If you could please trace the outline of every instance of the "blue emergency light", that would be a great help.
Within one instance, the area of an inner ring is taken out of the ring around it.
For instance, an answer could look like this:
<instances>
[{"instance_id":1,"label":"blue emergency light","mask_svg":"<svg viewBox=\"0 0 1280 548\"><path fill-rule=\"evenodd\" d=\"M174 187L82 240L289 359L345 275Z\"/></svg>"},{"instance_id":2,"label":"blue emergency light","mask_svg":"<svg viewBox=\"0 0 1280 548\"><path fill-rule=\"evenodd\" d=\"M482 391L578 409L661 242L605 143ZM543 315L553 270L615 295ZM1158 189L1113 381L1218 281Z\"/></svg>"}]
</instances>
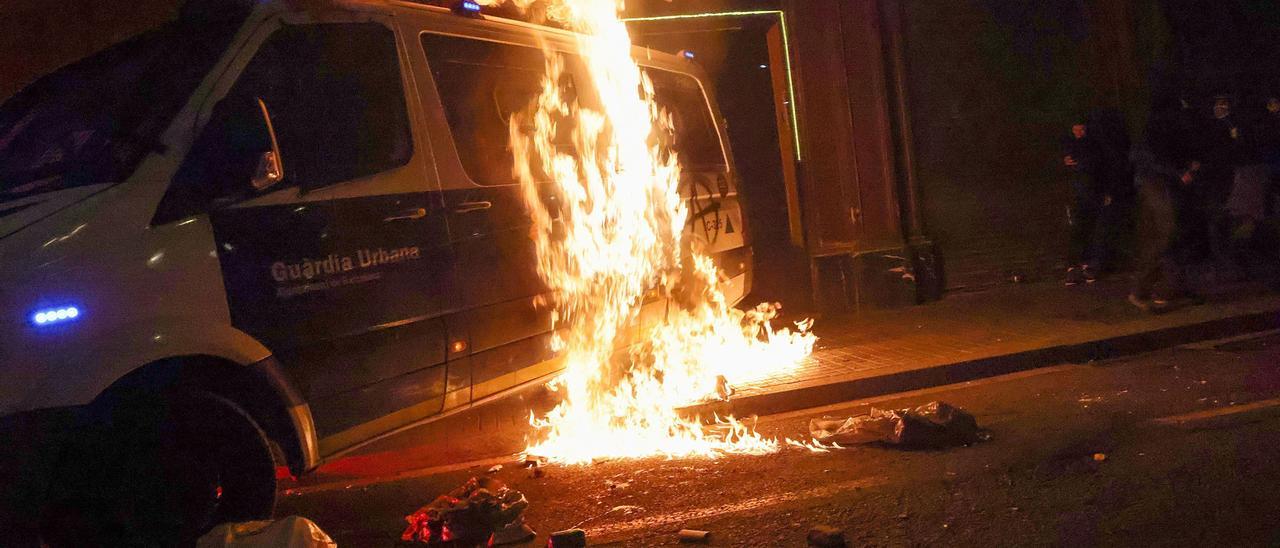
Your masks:
<instances>
[{"instance_id":1,"label":"blue emergency light","mask_svg":"<svg viewBox=\"0 0 1280 548\"><path fill-rule=\"evenodd\" d=\"M477 17L481 15L481 6L478 2L471 0L464 0L454 4L452 11L456 14L471 17Z\"/></svg>"},{"instance_id":2,"label":"blue emergency light","mask_svg":"<svg viewBox=\"0 0 1280 548\"><path fill-rule=\"evenodd\" d=\"M38 310L31 317L33 323L37 326L45 326L64 323L77 319L80 315L80 310L75 306L68 306L64 307Z\"/></svg>"},{"instance_id":3,"label":"blue emergency light","mask_svg":"<svg viewBox=\"0 0 1280 548\"><path fill-rule=\"evenodd\" d=\"M687 59L691 60L695 58L695 52L688 50L681 50L680 55Z\"/></svg>"}]
</instances>

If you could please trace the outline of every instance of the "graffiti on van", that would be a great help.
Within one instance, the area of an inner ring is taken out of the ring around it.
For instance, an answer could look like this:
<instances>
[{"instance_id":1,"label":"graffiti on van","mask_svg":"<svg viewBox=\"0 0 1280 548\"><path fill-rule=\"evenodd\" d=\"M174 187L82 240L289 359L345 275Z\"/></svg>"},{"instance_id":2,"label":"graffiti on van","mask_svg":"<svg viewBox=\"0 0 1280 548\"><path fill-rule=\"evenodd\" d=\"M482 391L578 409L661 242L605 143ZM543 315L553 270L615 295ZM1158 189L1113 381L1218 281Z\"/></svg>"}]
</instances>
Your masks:
<instances>
[{"instance_id":1,"label":"graffiti on van","mask_svg":"<svg viewBox=\"0 0 1280 548\"><path fill-rule=\"evenodd\" d=\"M731 234L737 232L730 217L723 209L722 204L729 191L727 180L721 175L713 177L700 175L686 175L685 180L689 211L689 226L696 236L700 233L706 244L715 244L722 233Z\"/></svg>"}]
</instances>

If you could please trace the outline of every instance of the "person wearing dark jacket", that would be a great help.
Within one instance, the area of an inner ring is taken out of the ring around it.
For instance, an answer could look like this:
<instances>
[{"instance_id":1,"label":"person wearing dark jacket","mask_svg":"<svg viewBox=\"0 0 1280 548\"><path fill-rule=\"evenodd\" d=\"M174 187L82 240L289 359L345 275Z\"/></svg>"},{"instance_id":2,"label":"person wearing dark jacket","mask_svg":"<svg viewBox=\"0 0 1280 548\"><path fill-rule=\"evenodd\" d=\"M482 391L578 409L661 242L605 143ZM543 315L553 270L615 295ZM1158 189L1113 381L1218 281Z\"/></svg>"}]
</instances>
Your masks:
<instances>
[{"instance_id":1,"label":"person wearing dark jacket","mask_svg":"<svg viewBox=\"0 0 1280 548\"><path fill-rule=\"evenodd\" d=\"M1225 208L1233 252L1247 244L1257 227L1265 219L1270 187L1269 149L1276 129L1274 125L1275 117L1261 108L1244 117L1237 137L1233 183L1226 201Z\"/></svg>"},{"instance_id":2,"label":"person wearing dark jacket","mask_svg":"<svg viewBox=\"0 0 1280 548\"><path fill-rule=\"evenodd\" d=\"M1134 283L1128 301L1140 309L1149 312L1162 311L1175 298L1197 299L1196 295L1188 289L1182 271L1188 240L1188 214L1191 209L1194 186L1197 182L1200 162L1196 161L1184 121L1174 112L1162 111L1153 114L1146 129L1146 139L1132 153L1139 204L1139 250ZM1165 286L1163 294L1156 295L1155 288L1162 280Z\"/></svg>"},{"instance_id":3,"label":"person wearing dark jacket","mask_svg":"<svg viewBox=\"0 0 1280 548\"><path fill-rule=\"evenodd\" d=\"M1265 111L1260 116L1258 123L1258 138L1263 162L1269 166L1270 175L1273 180L1280 176L1280 95L1270 95L1265 102Z\"/></svg>"},{"instance_id":4,"label":"person wearing dark jacket","mask_svg":"<svg viewBox=\"0 0 1280 548\"><path fill-rule=\"evenodd\" d=\"M1067 168L1072 197L1068 212L1070 227L1070 237L1067 255L1066 285L1070 286L1083 282L1092 282L1096 280L1097 267L1096 262L1101 251L1099 221L1106 199L1103 151L1095 139L1090 136L1088 127L1082 122L1072 125L1071 133L1064 141L1063 165Z\"/></svg>"},{"instance_id":5,"label":"person wearing dark jacket","mask_svg":"<svg viewBox=\"0 0 1280 548\"><path fill-rule=\"evenodd\" d=\"M1267 98L1265 105L1265 112L1262 116L1259 125L1261 148L1263 161L1268 167L1270 184L1268 188L1268 207L1266 211L1266 216L1273 220L1277 214L1277 200L1280 196L1280 95L1272 95Z\"/></svg>"},{"instance_id":6,"label":"person wearing dark jacket","mask_svg":"<svg viewBox=\"0 0 1280 548\"><path fill-rule=\"evenodd\" d=\"M1195 218L1188 222L1196 245L1196 253L1202 257L1207 255L1212 260L1219 279L1232 279L1239 275L1231 256L1229 234L1229 217L1226 206L1233 189L1238 168L1248 162L1246 141L1249 133L1242 125L1238 115L1234 112L1232 98L1227 95L1216 95L1213 100L1210 119L1206 121L1201 138L1200 160L1204 163L1198 178L1199 182L1192 188L1196 206L1188 212Z\"/></svg>"}]
</instances>

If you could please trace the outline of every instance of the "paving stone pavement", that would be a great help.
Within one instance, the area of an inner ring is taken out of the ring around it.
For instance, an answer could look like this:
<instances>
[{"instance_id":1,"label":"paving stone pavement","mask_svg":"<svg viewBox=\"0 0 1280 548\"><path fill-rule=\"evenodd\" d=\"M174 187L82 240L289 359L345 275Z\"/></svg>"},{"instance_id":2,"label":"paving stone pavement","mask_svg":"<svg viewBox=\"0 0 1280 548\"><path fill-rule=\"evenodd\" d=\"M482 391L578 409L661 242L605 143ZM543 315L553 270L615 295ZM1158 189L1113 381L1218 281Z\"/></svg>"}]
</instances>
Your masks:
<instances>
[{"instance_id":1,"label":"paving stone pavement","mask_svg":"<svg viewBox=\"0 0 1280 548\"><path fill-rule=\"evenodd\" d=\"M1057 282L1002 286L979 292L951 294L941 301L907 308L866 312L840 317L818 318L814 329L819 338L814 354L794 369L735 386L739 396L748 396L1009 354L1060 345L1068 345L1270 311L1280 312L1280 296L1261 287L1247 284L1230 286L1208 294L1205 305L1187 307L1156 315L1141 312L1126 301L1127 280L1116 279L1066 288Z\"/></svg>"}]
</instances>

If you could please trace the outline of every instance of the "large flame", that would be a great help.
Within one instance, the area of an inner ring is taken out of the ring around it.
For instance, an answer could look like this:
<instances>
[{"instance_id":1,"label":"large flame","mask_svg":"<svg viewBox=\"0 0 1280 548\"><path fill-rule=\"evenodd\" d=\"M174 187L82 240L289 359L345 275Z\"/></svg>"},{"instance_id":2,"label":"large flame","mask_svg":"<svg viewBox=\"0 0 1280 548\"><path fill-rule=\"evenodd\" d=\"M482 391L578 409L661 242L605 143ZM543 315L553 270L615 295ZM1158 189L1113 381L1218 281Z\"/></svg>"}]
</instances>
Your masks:
<instances>
[{"instance_id":1,"label":"large flame","mask_svg":"<svg viewBox=\"0 0 1280 548\"><path fill-rule=\"evenodd\" d=\"M724 280L711 259L683 234L689 216L679 189L681 169L678 156L663 143L674 127L672 117L655 102L653 85L632 57L632 45L625 25L617 15L623 5L605 0L544 0L545 16L578 33L578 50L590 80L591 100L570 101L561 84L565 69L561 55L545 46L546 72L541 91L527 112L512 116L509 140L525 202L532 217L540 274L553 293L555 341L567 367L552 386L563 391L563 402L543 418L531 418L536 430L527 452L559 462L580 463L603 457L682 456L776 452L779 443L756 434L753 428L730 417L708 424L680 416L677 409L724 393L724 384L741 383L793 367L811 351L815 340L806 322L774 332L768 322L776 315L777 305L764 304L746 313L734 309L725 297ZM638 325L643 303L666 302L664 317L654 325ZM533 3L527 0L513 0L524 9Z\"/></svg>"}]
</instances>

